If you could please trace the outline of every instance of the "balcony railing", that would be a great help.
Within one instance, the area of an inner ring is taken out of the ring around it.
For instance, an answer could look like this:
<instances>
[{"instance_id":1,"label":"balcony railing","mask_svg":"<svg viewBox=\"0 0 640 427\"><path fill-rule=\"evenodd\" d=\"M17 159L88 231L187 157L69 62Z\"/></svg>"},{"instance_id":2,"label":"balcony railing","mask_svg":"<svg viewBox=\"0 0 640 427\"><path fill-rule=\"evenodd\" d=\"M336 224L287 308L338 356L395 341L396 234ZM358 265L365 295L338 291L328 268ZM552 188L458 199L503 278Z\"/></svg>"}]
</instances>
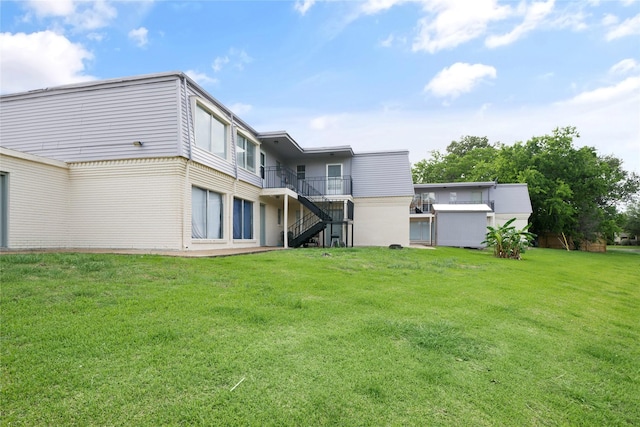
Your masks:
<instances>
[{"instance_id":1,"label":"balcony railing","mask_svg":"<svg viewBox=\"0 0 640 427\"><path fill-rule=\"evenodd\" d=\"M410 209L410 213L415 214L427 213L431 213L433 204L484 204L490 207L491 210L494 211L494 200L485 200L477 201L479 200L468 201L464 201L459 200L455 201L438 202L436 201L419 204L420 203L412 203Z\"/></svg>"},{"instance_id":2,"label":"balcony railing","mask_svg":"<svg viewBox=\"0 0 640 427\"><path fill-rule=\"evenodd\" d=\"M265 170L265 188L288 188L308 197L334 195L352 195L352 180L350 175L345 175L337 177L306 177L303 179L299 179L297 173L285 167L267 167Z\"/></svg>"}]
</instances>

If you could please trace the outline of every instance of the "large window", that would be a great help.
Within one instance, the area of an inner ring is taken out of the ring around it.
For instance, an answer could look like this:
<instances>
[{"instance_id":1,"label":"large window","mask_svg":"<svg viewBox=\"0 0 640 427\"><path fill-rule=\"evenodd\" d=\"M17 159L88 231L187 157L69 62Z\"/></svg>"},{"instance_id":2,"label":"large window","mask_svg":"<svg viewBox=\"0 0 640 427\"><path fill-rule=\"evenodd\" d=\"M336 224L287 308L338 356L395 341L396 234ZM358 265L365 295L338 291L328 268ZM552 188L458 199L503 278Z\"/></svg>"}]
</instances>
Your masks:
<instances>
[{"instance_id":1,"label":"large window","mask_svg":"<svg viewBox=\"0 0 640 427\"><path fill-rule=\"evenodd\" d=\"M238 166L255 173L256 151L256 146L252 143L246 138L238 134L236 139L237 141L236 145L237 159Z\"/></svg>"},{"instance_id":2,"label":"large window","mask_svg":"<svg viewBox=\"0 0 640 427\"><path fill-rule=\"evenodd\" d=\"M192 238L197 239L222 239L223 199L221 194L196 187L192 187Z\"/></svg>"},{"instance_id":3,"label":"large window","mask_svg":"<svg viewBox=\"0 0 640 427\"><path fill-rule=\"evenodd\" d=\"M196 104L195 131L196 145L214 154L226 159L227 153L227 131L228 125L217 118L210 112L198 104Z\"/></svg>"},{"instance_id":4,"label":"large window","mask_svg":"<svg viewBox=\"0 0 640 427\"><path fill-rule=\"evenodd\" d=\"M236 198L234 198L233 221L233 239L253 239L253 202Z\"/></svg>"}]
</instances>

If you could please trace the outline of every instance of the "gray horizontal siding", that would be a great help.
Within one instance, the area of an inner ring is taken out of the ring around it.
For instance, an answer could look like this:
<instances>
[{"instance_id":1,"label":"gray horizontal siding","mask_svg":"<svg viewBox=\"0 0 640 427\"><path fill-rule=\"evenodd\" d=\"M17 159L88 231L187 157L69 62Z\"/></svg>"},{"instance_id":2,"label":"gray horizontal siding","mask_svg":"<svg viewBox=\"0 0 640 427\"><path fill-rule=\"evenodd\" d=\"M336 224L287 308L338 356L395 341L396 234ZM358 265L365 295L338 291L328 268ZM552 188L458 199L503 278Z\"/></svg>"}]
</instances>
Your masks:
<instances>
[{"instance_id":1,"label":"gray horizontal siding","mask_svg":"<svg viewBox=\"0 0 640 427\"><path fill-rule=\"evenodd\" d=\"M64 90L3 97L1 103L0 115L2 123L0 143L3 147L69 162L78 161L178 156L177 144L179 132L176 115L178 111L176 101L178 80L176 76L156 81L141 80L117 84ZM132 143L137 140L144 141L144 147L135 147Z\"/></svg>"},{"instance_id":2,"label":"gray horizontal siding","mask_svg":"<svg viewBox=\"0 0 640 427\"><path fill-rule=\"evenodd\" d=\"M436 222L436 245L441 246L466 247L482 247L486 232L487 220L487 214L484 212L438 212Z\"/></svg>"},{"instance_id":3,"label":"gray horizontal siding","mask_svg":"<svg viewBox=\"0 0 640 427\"><path fill-rule=\"evenodd\" d=\"M401 152L369 153L355 154L352 160L352 165L353 197L360 197L412 196L414 191L408 152Z\"/></svg>"},{"instance_id":4,"label":"gray horizontal siding","mask_svg":"<svg viewBox=\"0 0 640 427\"><path fill-rule=\"evenodd\" d=\"M495 198L495 211L497 214L508 213L532 213L532 209L527 184L498 184L495 189L492 190L492 197Z\"/></svg>"}]
</instances>

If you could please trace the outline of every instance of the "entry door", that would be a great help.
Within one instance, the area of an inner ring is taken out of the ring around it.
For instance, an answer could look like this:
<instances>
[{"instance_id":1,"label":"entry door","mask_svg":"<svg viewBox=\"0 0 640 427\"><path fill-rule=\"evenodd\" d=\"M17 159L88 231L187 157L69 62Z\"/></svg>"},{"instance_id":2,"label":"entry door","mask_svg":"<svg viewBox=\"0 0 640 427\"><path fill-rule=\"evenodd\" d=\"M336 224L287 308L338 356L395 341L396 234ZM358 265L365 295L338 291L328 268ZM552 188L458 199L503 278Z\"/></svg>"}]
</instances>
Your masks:
<instances>
[{"instance_id":1,"label":"entry door","mask_svg":"<svg viewBox=\"0 0 640 427\"><path fill-rule=\"evenodd\" d=\"M342 164L327 164L327 194L332 195L339 195L343 194L342 175Z\"/></svg>"}]
</instances>

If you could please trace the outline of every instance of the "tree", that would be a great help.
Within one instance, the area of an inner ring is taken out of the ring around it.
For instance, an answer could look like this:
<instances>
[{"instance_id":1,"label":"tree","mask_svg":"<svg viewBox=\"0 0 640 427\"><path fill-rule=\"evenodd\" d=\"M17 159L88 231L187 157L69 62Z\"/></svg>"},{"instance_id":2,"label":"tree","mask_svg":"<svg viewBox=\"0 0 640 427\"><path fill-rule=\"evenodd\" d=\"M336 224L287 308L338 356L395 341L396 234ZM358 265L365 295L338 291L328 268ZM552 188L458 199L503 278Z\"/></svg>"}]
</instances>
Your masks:
<instances>
[{"instance_id":1,"label":"tree","mask_svg":"<svg viewBox=\"0 0 640 427\"><path fill-rule=\"evenodd\" d=\"M463 136L460 141L453 141L447 146L445 154L433 150L431 159L419 161L412 169L414 183L433 183L483 181L494 180L495 176L494 159L497 154L497 147L489 143L487 137Z\"/></svg>"},{"instance_id":2,"label":"tree","mask_svg":"<svg viewBox=\"0 0 640 427\"><path fill-rule=\"evenodd\" d=\"M447 148L446 154L435 152L431 159L416 163L413 169L415 183L433 182L480 181L496 180L502 183L527 183L532 204L531 230L537 234L549 233L565 233L578 243L584 240L592 241L599 236L610 236L617 230L618 206L632 197L640 187L640 176L623 170L621 160L613 156L600 156L594 147L574 147L574 140L580 137L575 127L555 128L551 135L535 136L525 142L517 142L512 145L490 144L486 137L464 137L459 141L453 141Z\"/></svg>"},{"instance_id":3,"label":"tree","mask_svg":"<svg viewBox=\"0 0 640 427\"><path fill-rule=\"evenodd\" d=\"M625 214L625 221L623 226L623 230L630 236L640 236L640 200L637 200L629 205Z\"/></svg>"}]
</instances>

